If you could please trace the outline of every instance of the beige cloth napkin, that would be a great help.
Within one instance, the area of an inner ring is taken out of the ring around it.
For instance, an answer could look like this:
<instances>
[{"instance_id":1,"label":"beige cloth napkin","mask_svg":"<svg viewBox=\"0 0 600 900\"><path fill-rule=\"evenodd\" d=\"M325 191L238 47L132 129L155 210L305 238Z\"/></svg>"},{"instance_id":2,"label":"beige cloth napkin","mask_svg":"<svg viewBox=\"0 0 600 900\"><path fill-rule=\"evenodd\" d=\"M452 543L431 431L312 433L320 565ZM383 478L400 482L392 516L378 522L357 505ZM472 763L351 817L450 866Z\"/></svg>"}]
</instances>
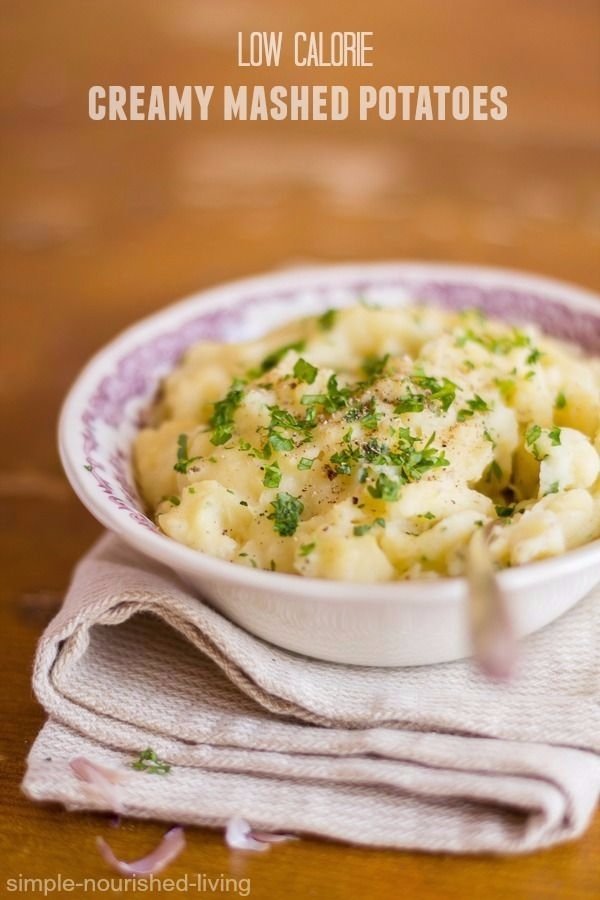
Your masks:
<instances>
[{"instance_id":1,"label":"beige cloth napkin","mask_svg":"<svg viewBox=\"0 0 600 900\"><path fill-rule=\"evenodd\" d=\"M125 765L149 746L174 767L164 777L130 771L122 792L128 815L219 827L238 814L258 828L319 835L365 845L456 852L522 853L576 837L584 831L596 807L600 785L600 591L596 591L563 618L523 642L519 673L508 686L488 682L468 661L411 669L348 667L314 661L277 649L246 633L192 595L167 569L149 561L107 535L78 566L64 605L39 642L33 686L50 717L31 750L23 790L34 800L58 801L73 809L103 807L88 797L67 762L79 754L106 765Z\"/></svg>"}]
</instances>

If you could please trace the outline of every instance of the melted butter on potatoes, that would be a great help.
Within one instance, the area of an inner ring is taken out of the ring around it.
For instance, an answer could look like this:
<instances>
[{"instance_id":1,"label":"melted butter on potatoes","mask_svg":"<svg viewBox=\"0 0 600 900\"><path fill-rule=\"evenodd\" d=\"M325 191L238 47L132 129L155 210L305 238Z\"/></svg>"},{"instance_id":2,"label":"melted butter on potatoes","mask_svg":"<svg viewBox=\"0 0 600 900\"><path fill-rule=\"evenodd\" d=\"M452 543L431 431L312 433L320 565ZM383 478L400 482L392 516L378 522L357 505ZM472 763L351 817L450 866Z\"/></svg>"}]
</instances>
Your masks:
<instances>
[{"instance_id":1,"label":"melted butter on potatoes","mask_svg":"<svg viewBox=\"0 0 600 900\"><path fill-rule=\"evenodd\" d=\"M255 341L238 344L203 343L193 347L164 382L152 427L140 431L133 450L139 486L162 531L191 548L242 565L317 577L366 582L463 574L467 545L476 529L493 522L491 549L498 567L515 565L558 554L600 536L600 361L585 358L576 348L541 334L532 325L521 328L486 318L478 312L450 313L430 308L378 309L361 305L294 322Z\"/></svg>"}]
</instances>

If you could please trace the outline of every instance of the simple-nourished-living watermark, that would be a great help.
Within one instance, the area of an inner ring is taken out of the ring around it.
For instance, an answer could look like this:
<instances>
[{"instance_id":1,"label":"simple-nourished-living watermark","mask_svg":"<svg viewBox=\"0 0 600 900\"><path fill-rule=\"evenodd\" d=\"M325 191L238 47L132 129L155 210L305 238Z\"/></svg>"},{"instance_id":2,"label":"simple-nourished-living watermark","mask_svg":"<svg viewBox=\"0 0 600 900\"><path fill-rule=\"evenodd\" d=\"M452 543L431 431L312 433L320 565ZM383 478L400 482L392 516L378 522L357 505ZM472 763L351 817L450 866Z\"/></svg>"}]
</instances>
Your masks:
<instances>
[{"instance_id":1,"label":"simple-nourished-living watermark","mask_svg":"<svg viewBox=\"0 0 600 900\"><path fill-rule=\"evenodd\" d=\"M5 879L6 893L45 897L57 894L73 894L78 897L82 894L147 894L153 892L227 896L248 898L251 893L251 879L246 877L242 878L224 874L213 875L197 872L170 878L153 876L143 877L130 877L112 876L96 878L88 877L78 879L66 877L60 874L50 877L34 877L21 873L14 877Z\"/></svg>"},{"instance_id":2,"label":"simple-nourished-living watermark","mask_svg":"<svg viewBox=\"0 0 600 900\"><path fill-rule=\"evenodd\" d=\"M92 85L88 93L89 117L95 121L205 121L215 116L225 121L340 121L353 118L363 121L378 119L384 121L503 121L508 116L508 89L502 85L390 85L362 84L352 89L345 84L213 85ZM374 67L374 32L295 32L287 42L283 32L253 32L237 34L237 64L240 69L280 67L288 49L291 63L302 70L312 68L331 70Z\"/></svg>"}]
</instances>

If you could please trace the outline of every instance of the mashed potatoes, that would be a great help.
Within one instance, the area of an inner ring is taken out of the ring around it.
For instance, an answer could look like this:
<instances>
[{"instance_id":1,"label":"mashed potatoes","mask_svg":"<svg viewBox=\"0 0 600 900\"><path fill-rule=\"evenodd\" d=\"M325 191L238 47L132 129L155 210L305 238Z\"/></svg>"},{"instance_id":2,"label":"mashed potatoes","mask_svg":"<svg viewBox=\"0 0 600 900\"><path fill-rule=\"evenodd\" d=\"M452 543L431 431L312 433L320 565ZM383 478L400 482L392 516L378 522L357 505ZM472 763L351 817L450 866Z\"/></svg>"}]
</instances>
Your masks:
<instances>
[{"instance_id":1,"label":"mashed potatoes","mask_svg":"<svg viewBox=\"0 0 600 900\"><path fill-rule=\"evenodd\" d=\"M485 318L480 312L449 313L430 308L376 309L360 305L295 322L256 341L239 344L205 343L192 347L164 384L153 427L142 429L133 448L140 490L163 532L189 547L242 565L318 577L368 582L462 574L470 536L485 524L493 521L491 552L500 568L556 555L600 536L600 360L583 357L575 348L540 334L533 326L518 328Z\"/></svg>"}]
</instances>

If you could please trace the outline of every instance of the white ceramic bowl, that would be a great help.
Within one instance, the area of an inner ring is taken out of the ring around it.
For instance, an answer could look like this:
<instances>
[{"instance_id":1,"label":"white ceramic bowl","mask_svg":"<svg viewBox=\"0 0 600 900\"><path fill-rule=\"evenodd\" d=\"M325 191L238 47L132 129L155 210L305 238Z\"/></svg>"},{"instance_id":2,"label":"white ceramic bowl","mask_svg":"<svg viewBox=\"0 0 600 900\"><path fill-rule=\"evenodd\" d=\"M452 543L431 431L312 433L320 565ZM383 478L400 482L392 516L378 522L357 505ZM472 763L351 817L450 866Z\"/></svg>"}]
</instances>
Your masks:
<instances>
[{"instance_id":1,"label":"white ceramic bowl","mask_svg":"<svg viewBox=\"0 0 600 900\"><path fill-rule=\"evenodd\" d=\"M142 414L154 397L160 380L175 364L188 345L203 339L236 341L257 336L293 318L356 302L359 297L391 307L415 300L451 308L480 306L494 315L515 321L536 321L550 334L576 341L590 351L600 352L600 298L573 286L505 270L435 264L393 263L333 266L289 271L232 283L190 297L134 325L98 353L79 376L64 403L59 428L60 453L68 478L82 501L99 521L146 555L165 563L221 612L247 630L279 646L320 659L369 666L408 666L446 661L470 655L465 581L459 578L366 585L315 579L246 568L199 553L164 536L144 514L132 474L129 451ZM520 636L535 631L568 610L600 580L600 540L561 556L501 572L500 577Z\"/></svg>"}]
</instances>

